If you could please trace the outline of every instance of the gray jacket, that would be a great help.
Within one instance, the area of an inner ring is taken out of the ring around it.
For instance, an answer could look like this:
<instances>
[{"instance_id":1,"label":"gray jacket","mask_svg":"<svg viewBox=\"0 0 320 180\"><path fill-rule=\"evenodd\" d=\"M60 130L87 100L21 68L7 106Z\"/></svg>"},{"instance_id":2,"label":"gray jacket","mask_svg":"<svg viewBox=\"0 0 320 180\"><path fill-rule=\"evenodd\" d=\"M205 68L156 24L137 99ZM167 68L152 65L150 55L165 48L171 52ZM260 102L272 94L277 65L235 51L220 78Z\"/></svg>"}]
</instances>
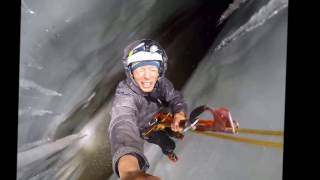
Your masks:
<instances>
[{"instance_id":1,"label":"gray jacket","mask_svg":"<svg viewBox=\"0 0 320 180\"><path fill-rule=\"evenodd\" d=\"M109 127L109 136L111 145L112 163L113 171L119 176L117 165L119 158L126 154L131 154L137 157L141 170L145 171L149 168L149 164L143 153L143 147L144 141L141 136L141 133L144 128L148 126L148 122L152 119L153 115L159 111L161 107L166 106L170 109L173 114L180 111L184 111L187 115L187 106L183 100L181 93L175 90L171 82L166 77L160 77L157 82L154 89L151 93L145 93L140 90L130 78L122 81L118 84L113 102L111 113L111 119Z\"/></svg>"}]
</instances>

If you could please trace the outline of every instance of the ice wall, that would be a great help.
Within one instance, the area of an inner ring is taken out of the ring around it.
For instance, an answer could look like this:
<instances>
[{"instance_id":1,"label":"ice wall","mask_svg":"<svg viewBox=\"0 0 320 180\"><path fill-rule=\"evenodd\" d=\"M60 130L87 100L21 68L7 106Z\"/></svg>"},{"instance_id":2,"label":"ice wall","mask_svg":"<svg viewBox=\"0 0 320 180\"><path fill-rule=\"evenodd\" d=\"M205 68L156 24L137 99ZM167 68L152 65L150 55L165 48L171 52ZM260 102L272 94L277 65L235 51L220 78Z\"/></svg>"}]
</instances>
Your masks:
<instances>
[{"instance_id":1,"label":"ice wall","mask_svg":"<svg viewBox=\"0 0 320 180\"><path fill-rule=\"evenodd\" d=\"M233 14L206 56L201 62L183 89L183 93L191 109L202 104L210 105L214 107L223 106L227 107L231 110L233 118L240 122L240 128L283 131L284 125L285 90L286 68L287 21L287 1L279 1L271 0L262 2L248 1L243 7ZM250 144L240 139L248 138L266 142L275 142L283 145L283 136L272 136L238 133L233 141L227 139L190 132L186 136L183 142L177 141L176 153L180 159L176 164L171 164L155 145L146 144L146 152L151 162L151 168L149 172L164 179L216 179L223 180L238 179L255 180L282 179L283 149L260 144Z\"/></svg>"},{"instance_id":2,"label":"ice wall","mask_svg":"<svg viewBox=\"0 0 320 180\"><path fill-rule=\"evenodd\" d=\"M18 179L31 179L82 178L97 179L108 176L111 172L110 163L110 154L106 135L107 130L108 110L104 109L111 96L115 86L124 75L120 59L124 46L134 40L150 36L168 18L174 14L197 4L194 0L184 1L175 1L135 0L129 2L120 0L62 0L55 1L43 0L22 0L21 7L21 36L20 59L19 115L18 132L18 151L17 174ZM88 127L98 114L101 112L104 116L96 119L95 126ZM79 141L92 141L97 143L83 143ZM88 151L87 145L95 150ZM35 152L39 155L30 157ZM89 136L88 131L94 132ZM79 138L68 138L70 136Z\"/></svg>"},{"instance_id":3,"label":"ice wall","mask_svg":"<svg viewBox=\"0 0 320 180\"><path fill-rule=\"evenodd\" d=\"M128 42L141 38L150 37L160 41L168 52L170 58L168 75L179 88L183 88L184 94L191 108L199 104L225 105L231 109L234 117L240 120L242 126L250 128L282 129L283 125L286 31L286 11L278 8L279 13L274 13L280 5L286 9L286 1L247 1L241 4L239 10L234 11L233 6L231 20L223 20L227 23L213 45L211 41L222 26L217 26L218 14L222 14L228 6L229 1L223 6L215 2L205 1L133 0L129 2L121 0L74 0L56 1L22 0L21 15L20 78L19 99L18 148L17 179L105 179L112 174L110 151L107 136L108 114L114 88L118 81L123 78L122 64L118 61L122 55L122 50ZM189 133L185 141L177 144L177 149L181 160L177 166L171 166L161 155L160 151L155 147L146 145L146 152L153 166L149 171L165 179L182 179L198 177L206 180L207 173L219 179L250 179L249 174L266 177L277 179L281 176L282 151L218 140ZM254 24L259 17L267 20L247 33L237 33L240 28L248 22ZM270 2L274 8L264 10L270 19L260 16L250 21L252 17ZM225 42L221 49L213 51L221 42ZM204 151L200 153L193 147L200 147ZM247 164L247 169L241 169L241 163ZM246 158L253 153L255 158ZM174 71L178 66L182 71ZM205 2L211 2L206 5L201 4Z\"/></svg>"}]
</instances>

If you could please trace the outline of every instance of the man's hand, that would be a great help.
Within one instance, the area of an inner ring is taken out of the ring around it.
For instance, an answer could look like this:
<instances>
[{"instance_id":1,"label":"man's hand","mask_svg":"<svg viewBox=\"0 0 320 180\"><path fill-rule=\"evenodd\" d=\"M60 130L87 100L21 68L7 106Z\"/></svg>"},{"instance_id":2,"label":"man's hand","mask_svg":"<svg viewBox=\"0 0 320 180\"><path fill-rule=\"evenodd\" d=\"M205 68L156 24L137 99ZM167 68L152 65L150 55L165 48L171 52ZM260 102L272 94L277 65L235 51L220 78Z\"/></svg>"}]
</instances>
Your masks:
<instances>
[{"instance_id":1,"label":"man's hand","mask_svg":"<svg viewBox=\"0 0 320 180\"><path fill-rule=\"evenodd\" d=\"M153 176L149 174L145 173L141 171L134 171L136 172L131 172L127 173L125 177L123 178L119 178L122 180L160 180L160 178L156 176Z\"/></svg>"},{"instance_id":2,"label":"man's hand","mask_svg":"<svg viewBox=\"0 0 320 180\"><path fill-rule=\"evenodd\" d=\"M171 128L174 132L178 132L182 133L183 132L183 128L179 126L179 124L181 120L185 120L186 118L186 117L185 113L181 111L182 112L179 112L174 115L174 119L172 125L171 123Z\"/></svg>"},{"instance_id":3,"label":"man's hand","mask_svg":"<svg viewBox=\"0 0 320 180\"><path fill-rule=\"evenodd\" d=\"M119 162L118 167L120 178L120 180L160 180L160 178L143 172L143 171L140 170L138 160L135 156L128 154L123 156L119 159Z\"/></svg>"}]
</instances>

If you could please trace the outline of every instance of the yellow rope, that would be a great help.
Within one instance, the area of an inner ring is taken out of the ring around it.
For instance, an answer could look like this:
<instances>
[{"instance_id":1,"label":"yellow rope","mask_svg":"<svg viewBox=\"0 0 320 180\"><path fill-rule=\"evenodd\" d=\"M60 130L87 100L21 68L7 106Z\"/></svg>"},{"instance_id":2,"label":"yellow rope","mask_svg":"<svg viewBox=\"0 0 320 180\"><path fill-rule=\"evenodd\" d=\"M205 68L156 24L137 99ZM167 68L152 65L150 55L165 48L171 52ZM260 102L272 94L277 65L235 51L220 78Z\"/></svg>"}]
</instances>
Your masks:
<instances>
[{"instance_id":1,"label":"yellow rope","mask_svg":"<svg viewBox=\"0 0 320 180\"><path fill-rule=\"evenodd\" d=\"M238 131L238 133L254 134L259 135L269 135L278 136L282 136L284 135L283 131L278 131L266 130L250 129L239 128Z\"/></svg>"},{"instance_id":2,"label":"yellow rope","mask_svg":"<svg viewBox=\"0 0 320 180\"><path fill-rule=\"evenodd\" d=\"M198 134L200 134L205 135L213 137L217 137L218 138L230 140L232 141L244 143L267 147L281 149L283 148L283 143L279 142L264 141L260 140L251 139L247 138L239 137L231 135L220 134L212 132L203 132L191 131Z\"/></svg>"}]
</instances>

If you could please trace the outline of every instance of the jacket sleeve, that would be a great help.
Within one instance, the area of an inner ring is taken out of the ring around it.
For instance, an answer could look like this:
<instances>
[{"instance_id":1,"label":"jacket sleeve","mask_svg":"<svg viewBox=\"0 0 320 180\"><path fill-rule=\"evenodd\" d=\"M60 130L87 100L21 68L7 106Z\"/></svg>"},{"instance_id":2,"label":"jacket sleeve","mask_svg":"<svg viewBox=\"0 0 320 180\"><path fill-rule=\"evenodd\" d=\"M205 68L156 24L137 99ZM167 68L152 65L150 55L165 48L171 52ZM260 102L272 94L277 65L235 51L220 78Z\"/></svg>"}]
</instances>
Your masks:
<instances>
[{"instance_id":1,"label":"jacket sleeve","mask_svg":"<svg viewBox=\"0 0 320 180\"><path fill-rule=\"evenodd\" d=\"M146 171L149 167L149 163L143 153L143 141L140 137L139 130L137 124L137 116L136 118L137 108L133 96L126 94L116 93L113 103L111 111L111 120L109 126L109 137L111 146L112 162L112 166L113 170L119 178L118 165L118 161L123 155L130 154L136 156L139 162L140 168L142 171Z\"/></svg>"},{"instance_id":2,"label":"jacket sleeve","mask_svg":"<svg viewBox=\"0 0 320 180\"><path fill-rule=\"evenodd\" d=\"M160 85L163 96L164 97L166 102L168 102L173 111L173 113L178 113L176 112L183 111L186 115L188 112L187 105L184 101L182 94L179 91L175 90L173 85L167 78L163 77L162 79L161 77L161 81Z\"/></svg>"}]
</instances>

